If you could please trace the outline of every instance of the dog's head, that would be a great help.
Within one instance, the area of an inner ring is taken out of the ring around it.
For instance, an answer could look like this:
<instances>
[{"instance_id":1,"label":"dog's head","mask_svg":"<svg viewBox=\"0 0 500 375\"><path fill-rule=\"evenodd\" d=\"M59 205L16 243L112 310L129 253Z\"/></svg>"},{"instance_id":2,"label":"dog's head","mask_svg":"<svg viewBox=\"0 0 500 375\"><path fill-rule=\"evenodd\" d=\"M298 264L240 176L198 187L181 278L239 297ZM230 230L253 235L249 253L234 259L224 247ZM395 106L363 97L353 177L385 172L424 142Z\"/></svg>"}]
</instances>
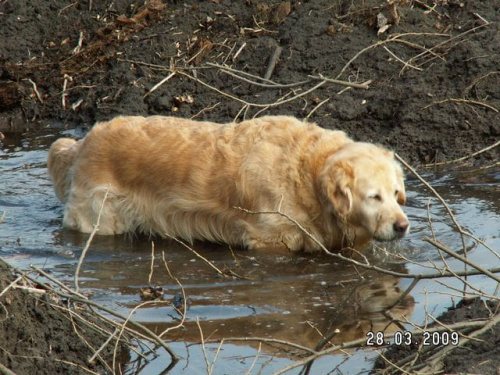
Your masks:
<instances>
[{"instance_id":1,"label":"dog's head","mask_svg":"<svg viewBox=\"0 0 500 375\"><path fill-rule=\"evenodd\" d=\"M328 200L333 214L345 224L345 228L352 232L350 240L355 244L365 243L372 239L387 241L401 238L408 232L409 221L399 205L404 205L406 201L403 172L393 153L381 147L370 144L358 142L353 142L328 158L320 176L320 181L324 195Z\"/></svg>"}]
</instances>

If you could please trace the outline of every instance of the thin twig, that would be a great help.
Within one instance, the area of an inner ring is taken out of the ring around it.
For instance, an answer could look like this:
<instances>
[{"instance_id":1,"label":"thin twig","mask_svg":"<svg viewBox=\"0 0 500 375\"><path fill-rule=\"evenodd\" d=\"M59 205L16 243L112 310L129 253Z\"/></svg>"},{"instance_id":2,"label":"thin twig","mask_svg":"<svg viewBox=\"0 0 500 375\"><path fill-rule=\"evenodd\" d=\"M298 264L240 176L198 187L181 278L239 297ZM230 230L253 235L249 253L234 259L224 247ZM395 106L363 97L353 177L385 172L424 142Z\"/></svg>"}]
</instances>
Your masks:
<instances>
[{"instance_id":1,"label":"thin twig","mask_svg":"<svg viewBox=\"0 0 500 375\"><path fill-rule=\"evenodd\" d=\"M220 344L218 346L213 359L210 365L208 374L210 375L213 374L214 368L224 342L224 340L221 340Z\"/></svg>"},{"instance_id":2,"label":"thin twig","mask_svg":"<svg viewBox=\"0 0 500 375\"><path fill-rule=\"evenodd\" d=\"M39 93L37 85L33 80L29 79L28 80L32 86L36 96L39 101L43 104L44 102L40 93Z\"/></svg>"},{"instance_id":3,"label":"thin twig","mask_svg":"<svg viewBox=\"0 0 500 375\"><path fill-rule=\"evenodd\" d=\"M82 49L84 36L83 31L80 31L79 35L79 39L76 47L73 49L72 53L73 55L78 54L81 50Z\"/></svg>"},{"instance_id":4,"label":"thin twig","mask_svg":"<svg viewBox=\"0 0 500 375\"><path fill-rule=\"evenodd\" d=\"M444 104L449 102L460 103L475 105L484 107L498 113L499 111L498 109L486 103L478 101L465 99L455 98L451 98L447 99L433 102L430 104L424 107L424 109L426 109L434 105Z\"/></svg>"},{"instance_id":5,"label":"thin twig","mask_svg":"<svg viewBox=\"0 0 500 375\"><path fill-rule=\"evenodd\" d=\"M273 83L271 84L267 83L263 83L257 82L247 78L240 76L232 71L233 70L221 69L221 72L243 81L250 84L261 87L268 88L278 89L287 88L297 87L310 82L309 80L290 84L279 84Z\"/></svg>"},{"instance_id":6,"label":"thin twig","mask_svg":"<svg viewBox=\"0 0 500 375\"><path fill-rule=\"evenodd\" d=\"M213 105L209 107L204 108L202 109L194 115L190 117L190 119L194 119L198 117L205 112L210 111L217 107L219 104L220 106L220 102L218 102Z\"/></svg>"},{"instance_id":7,"label":"thin twig","mask_svg":"<svg viewBox=\"0 0 500 375\"><path fill-rule=\"evenodd\" d=\"M0 293L0 297L2 297L6 292L12 288L15 288L16 284L21 280L25 278L29 273L30 272L26 272L22 274L6 286Z\"/></svg>"},{"instance_id":8,"label":"thin twig","mask_svg":"<svg viewBox=\"0 0 500 375\"><path fill-rule=\"evenodd\" d=\"M319 108L330 100L330 98L327 98L322 101L315 106L304 119L305 120L307 121L318 108L319 110Z\"/></svg>"},{"instance_id":9,"label":"thin twig","mask_svg":"<svg viewBox=\"0 0 500 375\"><path fill-rule=\"evenodd\" d=\"M235 62L237 58L241 53L246 46L247 44L245 41L241 46L236 52L233 56L232 59L233 62Z\"/></svg>"},{"instance_id":10,"label":"thin twig","mask_svg":"<svg viewBox=\"0 0 500 375\"><path fill-rule=\"evenodd\" d=\"M274 88L289 88L299 86L306 84L310 82L310 80L302 81L294 83L287 84L283 84L277 83L268 79L265 79L256 75L243 71L239 70L223 65L208 62L206 65L212 67L220 69L222 73L223 72L231 75L236 78L243 80L249 83L263 87ZM257 81L262 81L265 83L255 82ZM249 78L241 77L245 76Z\"/></svg>"},{"instance_id":11,"label":"thin twig","mask_svg":"<svg viewBox=\"0 0 500 375\"><path fill-rule=\"evenodd\" d=\"M120 330L117 328L115 328L115 330L100 347L88 360L89 363L93 363L95 359L105 348L117 334ZM117 339L117 343L119 342Z\"/></svg>"},{"instance_id":12,"label":"thin twig","mask_svg":"<svg viewBox=\"0 0 500 375\"><path fill-rule=\"evenodd\" d=\"M199 317L196 317L196 322L199 330L201 342L203 356L205 361L207 373L210 375L211 373L210 362L209 364L208 356L206 351L205 340L202 328L200 324Z\"/></svg>"},{"instance_id":13,"label":"thin twig","mask_svg":"<svg viewBox=\"0 0 500 375\"><path fill-rule=\"evenodd\" d=\"M150 95L160 87L167 82L176 75L176 71L170 73L170 74L155 85L143 96L143 100L144 99Z\"/></svg>"},{"instance_id":14,"label":"thin twig","mask_svg":"<svg viewBox=\"0 0 500 375\"><path fill-rule=\"evenodd\" d=\"M219 274L222 276L226 277L225 273L218 268L211 262L200 254L187 244L179 239L175 237L168 234L165 234L165 236L175 241L183 246L194 254L200 259L204 261L207 264Z\"/></svg>"},{"instance_id":15,"label":"thin twig","mask_svg":"<svg viewBox=\"0 0 500 375\"><path fill-rule=\"evenodd\" d=\"M251 375L254 367L255 367L256 364L260 354L261 350L261 346L262 346L261 342L259 342L259 346L257 352L257 353L254 358L250 367L245 374L246 375ZM222 342L221 343L222 345Z\"/></svg>"},{"instance_id":16,"label":"thin twig","mask_svg":"<svg viewBox=\"0 0 500 375\"><path fill-rule=\"evenodd\" d=\"M74 281L75 289L78 293L79 289L79 279L78 281L80 270L87 252L94 237L99 229L102 212L104 208L105 202L110 190L109 185L105 193L98 215L97 220L91 233L90 234L85 246L83 249L76 268L75 272Z\"/></svg>"},{"instance_id":17,"label":"thin twig","mask_svg":"<svg viewBox=\"0 0 500 375\"><path fill-rule=\"evenodd\" d=\"M154 265L155 256L154 253L154 243L152 240L151 245L151 260L150 271L148 279L148 284L151 285L152 275L153 277Z\"/></svg>"},{"instance_id":18,"label":"thin twig","mask_svg":"<svg viewBox=\"0 0 500 375\"><path fill-rule=\"evenodd\" d=\"M477 26L465 31L465 32L461 33L435 45L428 50L421 53L411 58L408 62L409 63L413 62L412 61L424 56L426 54L430 52L435 53L432 51L449 43L454 40L461 38L466 35L470 33L474 32L484 27L490 25L488 24L483 24L478 26Z\"/></svg>"},{"instance_id":19,"label":"thin twig","mask_svg":"<svg viewBox=\"0 0 500 375\"><path fill-rule=\"evenodd\" d=\"M127 327L128 322L133 325L138 325L132 318L133 314L140 308L150 304L157 304L162 301L146 301L134 307L125 318L122 324L117 338L115 344L115 348L114 353L116 353L117 349L118 343ZM177 361L177 357L167 344L162 345L170 355L173 362ZM164 343L160 336L158 336L151 331L147 330L146 332L149 334L153 333L153 337L158 341L155 343L159 344ZM114 354L113 358L113 370L116 366L116 357ZM141 328L144 330L145 327L141 325ZM168 303L167 301L163 303Z\"/></svg>"},{"instance_id":20,"label":"thin twig","mask_svg":"<svg viewBox=\"0 0 500 375\"><path fill-rule=\"evenodd\" d=\"M184 72L178 71L178 73L183 75L220 94L231 99L241 103L252 107L261 108L275 107L295 100L304 96L314 91L328 82L326 81L322 81L317 84L309 89L288 99L280 101L276 101L271 103L254 103L248 102L244 100L233 95L227 93L207 83Z\"/></svg>"},{"instance_id":21,"label":"thin twig","mask_svg":"<svg viewBox=\"0 0 500 375\"><path fill-rule=\"evenodd\" d=\"M282 52L282 47L278 46L276 46L276 48L271 56L269 60L268 66L264 75L264 80L269 80L272 75L277 64L277 62Z\"/></svg>"},{"instance_id":22,"label":"thin twig","mask_svg":"<svg viewBox=\"0 0 500 375\"><path fill-rule=\"evenodd\" d=\"M466 253L466 247L465 243L464 232L461 226L456 219L453 213L448 205L438 192L421 176L417 173L415 169L409 165L406 161L397 154L395 154L396 159L408 169L419 181L423 183L426 188L431 191L434 195L441 203L448 213L455 226L461 235L461 238L464 252Z\"/></svg>"},{"instance_id":23,"label":"thin twig","mask_svg":"<svg viewBox=\"0 0 500 375\"><path fill-rule=\"evenodd\" d=\"M480 273L485 275L500 283L500 277L496 275L490 271L479 265L471 261L467 258L449 249L445 246L439 242L425 236L422 240L431 244L440 250L444 251L449 255L474 268L478 270Z\"/></svg>"},{"instance_id":24,"label":"thin twig","mask_svg":"<svg viewBox=\"0 0 500 375\"><path fill-rule=\"evenodd\" d=\"M470 158L472 158L490 150L499 146L500 146L500 141L497 141L497 142L491 145L473 153L453 160L436 163L423 165L425 166L423 167L430 167L444 165L461 162Z\"/></svg>"},{"instance_id":25,"label":"thin twig","mask_svg":"<svg viewBox=\"0 0 500 375\"><path fill-rule=\"evenodd\" d=\"M16 375L16 373L12 371L1 363L0 364L0 374L5 375Z\"/></svg>"},{"instance_id":26,"label":"thin twig","mask_svg":"<svg viewBox=\"0 0 500 375\"><path fill-rule=\"evenodd\" d=\"M408 67L419 71L423 71L423 69L412 65L400 58L388 48L385 46L382 47L394 58L403 64L405 68Z\"/></svg>"},{"instance_id":27,"label":"thin twig","mask_svg":"<svg viewBox=\"0 0 500 375\"><path fill-rule=\"evenodd\" d=\"M390 39L379 41L373 44L366 47L354 55L344 66L336 77L336 79L340 78L351 64L358 58L363 54L368 51L377 47L392 43L398 43L406 45L411 47L420 49L427 53L432 53L430 54L437 55L427 48L417 44L409 42L405 40L395 37Z\"/></svg>"},{"instance_id":28,"label":"thin twig","mask_svg":"<svg viewBox=\"0 0 500 375\"><path fill-rule=\"evenodd\" d=\"M296 343L283 340L269 338L255 337L231 337L223 339L226 342L259 342L271 344L278 344L301 350L310 354L314 354L318 352L306 346L304 346ZM214 340L208 340L205 342L220 342L222 339L216 339Z\"/></svg>"},{"instance_id":29,"label":"thin twig","mask_svg":"<svg viewBox=\"0 0 500 375\"><path fill-rule=\"evenodd\" d=\"M317 76L309 75L308 77L312 79L319 80L328 81L326 82L332 83L343 86L360 89L365 89L365 90L369 89L369 85L374 81L370 80L369 80L363 83L356 83L325 77L321 74Z\"/></svg>"},{"instance_id":30,"label":"thin twig","mask_svg":"<svg viewBox=\"0 0 500 375\"><path fill-rule=\"evenodd\" d=\"M500 71L492 71L474 80L470 85L465 88L464 93L464 97L467 96L469 91L476 85L481 81L493 75L499 75L500 73Z\"/></svg>"},{"instance_id":31,"label":"thin twig","mask_svg":"<svg viewBox=\"0 0 500 375\"><path fill-rule=\"evenodd\" d=\"M67 89L67 87L68 81L72 82L73 80L74 79L70 76L66 74L64 74L64 79L62 93L62 109L65 110L66 110Z\"/></svg>"},{"instance_id":32,"label":"thin twig","mask_svg":"<svg viewBox=\"0 0 500 375\"><path fill-rule=\"evenodd\" d=\"M183 286L177 277L174 276L171 272L165 257L165 253L163 250L162 255L162 259L165 267L169 276L178 284L181 289L182 294L183 298L183 310L184 311L180 312L182 317L180 322L176 326L170 327L165 330L161 333L160 332L159 337L162 337L172 330L177 329L183 326L186 319L187 313L188 302L185 290ZM180 311L174 306L178 312Z\"/></svg>"},{"instance_id":33,"label":"thin twig","mask_svg":"<svg viewBox=\"0 0 500 375\"><path fill-rule=\"evenodd\" d=\"M30 264L30 268L34 269L36 271L41 275L46 278L50 281L56 284L64 290L77 296L82 299L88 299L86 296L74 290L73 290L43 270L32 264Z\"/></svg>"}]
</instances>

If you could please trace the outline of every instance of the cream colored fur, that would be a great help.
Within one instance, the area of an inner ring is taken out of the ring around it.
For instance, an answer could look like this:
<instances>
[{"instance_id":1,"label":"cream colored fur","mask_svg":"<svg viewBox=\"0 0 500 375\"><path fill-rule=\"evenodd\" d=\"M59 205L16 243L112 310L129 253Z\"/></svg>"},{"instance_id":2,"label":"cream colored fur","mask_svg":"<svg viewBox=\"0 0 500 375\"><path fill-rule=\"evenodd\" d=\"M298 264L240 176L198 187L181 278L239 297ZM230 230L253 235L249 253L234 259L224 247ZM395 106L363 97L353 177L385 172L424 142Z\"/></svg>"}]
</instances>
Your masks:
<instances>
[{"instance_id":1,"label":"cream colored fur","mask_svg":"<svg viewBox=\"0 0 500 375\"><path fill-rule=\"evenodd\" d=\"M353 142L343 132L328 130L286 116L271 116L230 124L220 124L169 117L153 116L149 117L122 117L96 124L86 137L78 142L65 138L57 140L49 151L48 168L58 197L65 205L63 225L83 232L92 232L105 195L108 190L101 217L99 234L110 235L136 231L164 236L175 236L189 241L204 240L251 248L284 248L292 250L318 250L319 246L286 217L276 214L251 214L239 208L257 212L282 212L297 221L311 234L329 249L336 250L351 246L359 248L372 239L390 240L402 237L407 232L408 222L399 204L405 201L403 175L391 152L372 144Z\"/></svg>"}]
</instances>

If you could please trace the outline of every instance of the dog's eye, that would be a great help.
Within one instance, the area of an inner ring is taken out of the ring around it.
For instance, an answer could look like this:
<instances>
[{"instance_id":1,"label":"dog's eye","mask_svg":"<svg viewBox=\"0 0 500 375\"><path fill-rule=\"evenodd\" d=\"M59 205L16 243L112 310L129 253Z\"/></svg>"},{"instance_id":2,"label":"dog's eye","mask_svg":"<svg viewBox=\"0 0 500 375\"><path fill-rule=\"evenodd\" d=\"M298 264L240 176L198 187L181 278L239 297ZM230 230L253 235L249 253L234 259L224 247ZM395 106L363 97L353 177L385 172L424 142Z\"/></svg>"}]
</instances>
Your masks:
<instances>
[{"instance_id":1,"label":"dog's eye","mask_svg":"<svg viewBox=\"0 0 500 375\"><path fill-rule=\"evenodd\" d=\"M378 201L382 201L382 198L380 194L374 194L369 197L371 198Z\"/></svg>"}]
</instances>

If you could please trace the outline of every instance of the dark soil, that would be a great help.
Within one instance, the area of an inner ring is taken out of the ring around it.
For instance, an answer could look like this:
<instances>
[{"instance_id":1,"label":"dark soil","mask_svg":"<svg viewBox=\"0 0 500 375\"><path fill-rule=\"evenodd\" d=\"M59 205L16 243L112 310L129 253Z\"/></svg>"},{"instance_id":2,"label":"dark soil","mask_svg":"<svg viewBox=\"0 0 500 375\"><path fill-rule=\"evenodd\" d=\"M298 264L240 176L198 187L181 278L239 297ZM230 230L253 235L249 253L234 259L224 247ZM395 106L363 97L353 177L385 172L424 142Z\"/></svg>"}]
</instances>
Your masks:
<instances>
[{"instance_id":1,"label":"dark soil","mask_svg":"<svg viewBox=\"0 0 500 375\"><path fill-rule=\"evenodd\" d=\"M0 297L0 374L11 374L5 370L9 369L16 374L88 374L92 371L103 374L108 371L101 361L96 360L91 363L88 361L108 338L83 325L76 319L64 310L64 303L56 296L46 292L32 284L25 284L30 290L11 288ZM7 264L0 260L0 294L15 278ZM111 364L114 345L108 345L101 353L102 361ZM119 346L118 363L123 362L129 356ZM90 318L93 324L100 325L99 320Z\"/></svg>"},{"instance_id":2,"label":"dark soil","mask_svg":"<svg viewBox=\"0 0 500 375\"><path fill-rule=\"evenodd\" d=\"M500 45L500 3L496 1L422 0L418 1L396 0L397 20L384 0L355 1L331 0L272 2L217 0L198 1L126 0L103 1L43 0L0 1L0 132L21 131L28 127L91 125L96 121L109 119L119 114L158 114L200 118L223 122L264 114L288 114L318 122L321 126L346 130L355 140L372 141L391 147L411 162L432 162L464 156L495 143L500 135L500 75L498 68ZM227 65L239 71L262 77L268 68L270 58L279 45L282 51L270 79L279 84L307 82L293 87L262 87L236 78L209 64ZM373 81L368 89L350 89L339 94L344 87L330 82L295 100L267 108L251 107L242 112L243 102L274 104L280 98L303 93L321 81L309 78L318 75L353 82ZM390 28L377 36L377 15L386 17ZM145 98L152 87L170 74L173 69L178 73ZM498 160L500 153L498 148L481 156L483 161ZM220 93L236 96L241 102Z\"/></svg>"},{"instance_id":3,"label":"dark soil","mask_svg":"<svg viewBox=\"0 0 500 375\"><path fill-rule=\"evenodd\" d=\"M443 370L445 374L456 374L461 373L468 374L497 375L500 370L500 328L495 325L492 329L470 341L462 347L458 347L445 356L443 362ZM479 321L486 321L494 317L499 311L500 306L498 301L486 301L478 299L463 300L455 307L451 308L436 319L442 324L446 325L457 323ZM418 345L406 346L399 346L393 345L385 351L384 356L390 363L395 364L411 355L416 353L419 349ZM427 353L422 353L415 362L414 365L426 364L430 355L436 352L432 350L428 350ZM387 362L380 357L375 364L375 369L386 369L392 367ZM431 324L429 328L436 326L436 324ZM430 347L426 347L425 349L433 349ZM380 372L374 371L375 374ZM394 373L401 373L397 371Z\"/></svg>"},{"instance_id":4,"label":"dark soil","mask_svg":"<svg viewBox=\"0 0 500 375\"><path fill-rule=\"evenodd\" d=\"M43 128L75 127L90 128L94 122L118 115L172 115L224 122L265 114L286 114L309 119L325 127L344 130L357 140L378 142L392 148L409 161L428 163L461 157L494 144L500 138L500 25L500 1L442 0L397 1L396 15L384 0L347 1L333 0L259 2L254 0L161 1L0 0L0 131L5 135ZM50 356L85 365L88 351L73 335L73 326L43 299L12 290L2 298L0 363L22 373L38 373L50 365L65 366L61 362L29 358ZM328 82L306 94L321 81L309 76L320 76L361 83L371 80L369 89L349 88ZM282 50L270 77L271 82L260 80L266 73L271 57L280 46ZM500 160L499 147L478 156L481 164ZM464 367L455 361L457 371L471 370L480 357L468 355L461 358L473 362ZM377 36L377 20L385 18L392 27ZM246 72L246 82L211 64L231 66L241 78ZM177 73L151 93L152 88L172 73ZM472 351L479 353L488 349L475 342ZM244 102L270 105L245 107ZM285 100L303 93L296 100ZM59 373L55 368L46 373Z\"/></svg>"}]
</instances>

